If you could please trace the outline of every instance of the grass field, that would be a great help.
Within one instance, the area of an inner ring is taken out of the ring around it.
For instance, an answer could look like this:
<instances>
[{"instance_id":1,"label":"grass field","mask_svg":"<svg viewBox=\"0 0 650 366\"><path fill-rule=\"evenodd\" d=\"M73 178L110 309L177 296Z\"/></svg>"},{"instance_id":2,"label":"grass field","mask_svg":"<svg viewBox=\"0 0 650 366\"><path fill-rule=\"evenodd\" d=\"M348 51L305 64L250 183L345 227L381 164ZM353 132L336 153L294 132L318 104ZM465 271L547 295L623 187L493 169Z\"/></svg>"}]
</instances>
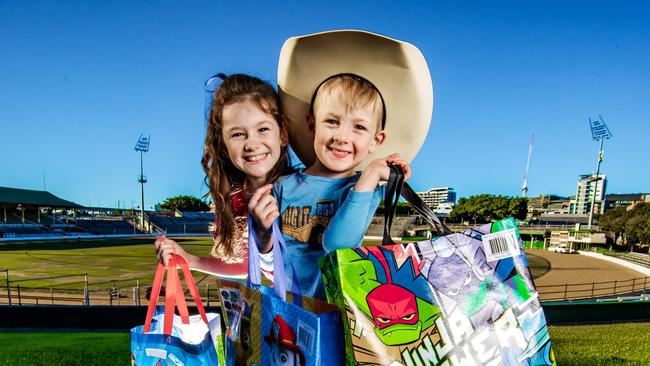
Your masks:
<instances>
[{"instance_id":1,"label":"grass field","mask_svg":"<svg viewBox=\"0 0 650 366\"><path fill-rule=\"evenodd\" d=\"M92 333L76 332L0 332L0 365L129 365L129 332L96 332ZM550 332L557 365L650 365L650 351L647 347L650 342L650 323L575 326L550 326Z\"/></svg>"},{"instance_id":2,"label":"grass field","mask_svg":"<svg viewBox=\"0 0 650 366\"><path fill-rule=\"evenodd\" d=\"M45 277L88 273L90 283L125 280L139 277L142 283L150 283L156 268L155 252L152 238L138 239L82 240L53 241L20 243L0 243L0 267L9 269L11 280L40 278ZM177 238L177 240L188 252L199 255L209 255L212 245L212 239L207 237L196 239ZM21 282L21 286L28 287L48 286L57 281L49 280L35 280L33 281ZM58 280L58 282L78 282L68 287L81 289L83 276Z\"/></svg>"}]
</instances>

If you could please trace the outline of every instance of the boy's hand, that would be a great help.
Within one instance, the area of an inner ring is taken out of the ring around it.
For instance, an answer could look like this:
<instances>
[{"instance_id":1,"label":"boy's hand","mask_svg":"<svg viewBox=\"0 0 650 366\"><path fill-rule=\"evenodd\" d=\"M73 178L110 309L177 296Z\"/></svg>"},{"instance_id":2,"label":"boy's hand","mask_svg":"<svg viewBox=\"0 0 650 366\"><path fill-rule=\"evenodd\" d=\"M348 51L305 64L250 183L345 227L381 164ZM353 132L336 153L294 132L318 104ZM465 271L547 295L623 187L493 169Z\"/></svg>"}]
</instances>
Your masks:
<instances>
[{"instance_id":1,"label":"boy's hand","mask_svg":"<svg viewBox=\"0 0 650 366\"><path fill-rule=\"evenodd\" d=\"M158 261L167 267L171 254L176 254L182 257L187 260L187 254L182 248L179 244L163 235L158 237L155 242L156 254Z\"/></svg>"},{"instance_id":2,"label":"boy's hand","mask_svg":"<svg viewBox=\"0 0 650 366\"><path fill-rule=\"evenodd\" d=\"M358 192L370 191L374 191L379 182L388 180L390 173L389 163L395 165L401 168L405 176L405 180L409 179L411 175L409 163L402 159L399 154L395 153L383 158L374 160L373 160L363 171L359 180L355 186L354 190Z\"/></svg>"},{"instance_id":3,"label":"boy's hand","mask_svg":"<svg viewBox=\"0 0 650 366\"><path fill-rule=\"evenodd\" d=\"M271 194L272 186L270 183L257 189L249 201L248 208L252 218L257 236L260 240L260 252L264 253L268 252L272 248L271 243L272 226L273 222L279 215L279 209L275 197Z\"/></svg>"}]
</instances>

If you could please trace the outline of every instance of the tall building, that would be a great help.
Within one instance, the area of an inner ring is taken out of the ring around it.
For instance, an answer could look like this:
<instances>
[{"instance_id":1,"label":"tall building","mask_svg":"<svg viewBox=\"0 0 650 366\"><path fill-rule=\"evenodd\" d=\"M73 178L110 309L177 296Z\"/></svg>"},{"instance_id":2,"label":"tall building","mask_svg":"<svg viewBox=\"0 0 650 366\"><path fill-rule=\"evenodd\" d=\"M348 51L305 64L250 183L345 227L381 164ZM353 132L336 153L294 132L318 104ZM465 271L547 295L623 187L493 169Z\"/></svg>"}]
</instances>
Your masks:
<instances>
[{"instance_id":1,"label":"tall building","mask_svg":"<svg viewBox=\"0 0 650 366\"><path fill-rule=\"evenodd\" d=\"M434 210L438 209L439 205L445 203L445 208L450 203L453 205L456 201L456 192L450 187L443 187L439 188L432 188L425 192L416 192L422 199L426 205Z\"/></svg>"},{"instance_id":2,"label":"tall building","mask_svg":"<svg viewBox=\"0 0 650 366\"><path fill-rule=\"evenodd\" d=\"M577 185L576 196L570 202L569 214L589 214L592 199L595 194L594 213L603 214L605 206L604 202L606 187L606 175L599 175L597 181L594 175L580 175Z\"/></svg>"}]
</instances>

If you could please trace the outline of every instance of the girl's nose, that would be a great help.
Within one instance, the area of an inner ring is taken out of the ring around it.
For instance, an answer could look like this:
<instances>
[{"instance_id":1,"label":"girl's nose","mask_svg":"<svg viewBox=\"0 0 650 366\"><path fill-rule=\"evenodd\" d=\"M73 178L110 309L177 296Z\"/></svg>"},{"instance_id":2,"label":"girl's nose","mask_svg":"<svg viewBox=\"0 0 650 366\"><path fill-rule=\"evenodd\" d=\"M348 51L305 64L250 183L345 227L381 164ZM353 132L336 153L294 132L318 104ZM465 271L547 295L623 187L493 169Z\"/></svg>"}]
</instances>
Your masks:
<instances>
[{"instance_id":1,"label":"girl's nose","mask_svg":"<svg viewBox=\"0 0 650 366\"><path fill-rule=\"evenodd\" d=\"M245 141L244 148L245 150L250 151L257 149L260 146L259 139L255 137L250 137Z\"/></svg>"}]
</instances>

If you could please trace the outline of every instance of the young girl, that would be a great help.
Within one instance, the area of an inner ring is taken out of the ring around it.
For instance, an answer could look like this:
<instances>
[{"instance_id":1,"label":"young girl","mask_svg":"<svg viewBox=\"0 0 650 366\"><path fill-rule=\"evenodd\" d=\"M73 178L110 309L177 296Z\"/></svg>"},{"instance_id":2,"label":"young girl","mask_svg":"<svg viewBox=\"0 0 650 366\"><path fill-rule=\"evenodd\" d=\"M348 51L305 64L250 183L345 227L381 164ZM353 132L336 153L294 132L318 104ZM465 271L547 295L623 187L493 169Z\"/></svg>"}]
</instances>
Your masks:
<instances>
[{"instance_id":1,"label":"young girl","mask_svg":"<svg viewBox=\"0 0 650 366\"><path fill-rule=\"evenodd\" d=\"M215 206L216 228L211 256L196 256L188 253L176 242L164 236L159 237L155 242L158 260L166 265L171 254L175 253L185 258L191 269L226 277L245 277L247 273L247 249L248 241L247 218L250 200L250 209L254 211L254 216L262 227L268 227L279 214L275 201L270 195L273 181L280 176L291 173L288 152L288 138L278 96L272 86L256 77L240 74L236 74L225 78L215 93L209 116L202 164L212 200Z\"/></svg>"}]
</instances>

